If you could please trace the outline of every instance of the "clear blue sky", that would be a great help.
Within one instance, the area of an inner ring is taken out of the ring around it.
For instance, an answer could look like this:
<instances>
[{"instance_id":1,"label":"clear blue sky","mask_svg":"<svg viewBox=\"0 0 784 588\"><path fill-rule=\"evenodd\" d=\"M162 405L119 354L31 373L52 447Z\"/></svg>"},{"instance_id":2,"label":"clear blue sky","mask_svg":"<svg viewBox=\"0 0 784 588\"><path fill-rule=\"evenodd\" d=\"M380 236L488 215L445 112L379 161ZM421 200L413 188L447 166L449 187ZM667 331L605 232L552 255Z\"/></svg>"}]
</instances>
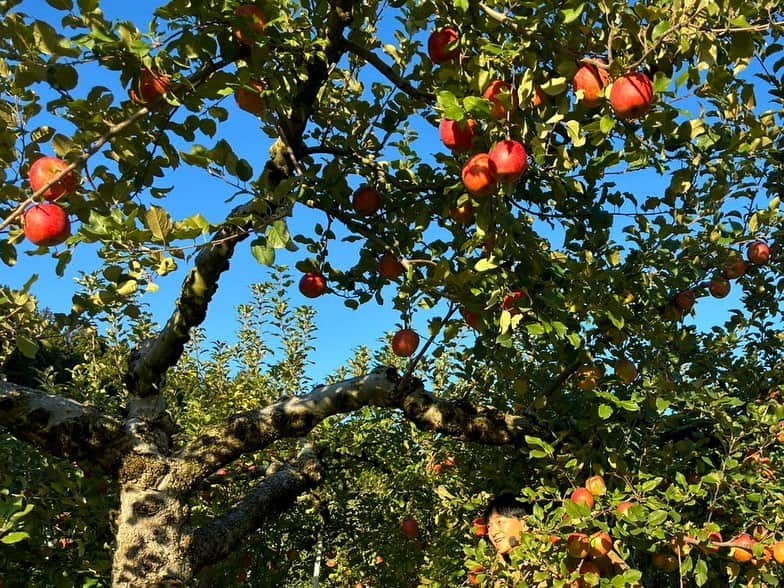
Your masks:
<instances>
[{"instance_id":1,"label":"clear blue sky","mask_svg":"<svg viewBox=\"0 0 784 588\"><path fill-rule=\"evenodd\" d=\"M376 346L385 333L396 330L400 316L388 304L381 307L371 301L355 312L346 308L341 298L327 295L315 300L306 300L294 287L291 297L294 304L309 303L318 311L318 331L313 358L318 364L310 373L316 381L345 363L357 346L364 344ZM43 305L57 312L69 312L75 287L74 280L80 270L88 271L99 266L100 262L91 247L81 246L74 251L74 259L63 278L59 280L54 274L54 263L50 256L30 256L22 254L15 268L0 267L0 282L19 288L33 272L41 276L33 291ZM249 240L238 247L229 272L224 275L204 325L209 339L231 340L236 327L234 320L236 306L250 299L249 284L268 279L270 270L255 261L249 251ZM238 201L226 204L232 190L202 170L183 166L173 172L167 182L175 188L163 204L176 220L199 212L217 224ZM263 166L270 143L253 116L238 109L231 98L224 101L232 115L221 131L221 136L229 139L238 155L249 160L257 171ZM154 294L144 294L142 301L148 303L157 321L165 322L172 310L185 273L191 266L181 261L180 271L158 280L160 290ZM147 0L134 2L106 2L104 8L110 18L134 21L143 31L157 3ZM95 68L84 68L75 95L84 94L92 85L99 83L112 89L118 97L126 96L117 73ZM621 189L646 193L661 191L666 184L654 172L639 172L621 180ZM725 319L728 302L706 298L699 301L699 319L702 326ZM326 223L323 214L299 207L290 226L292 233L300 232L312 236L311 228L315 222ZM337 266L349 268L358 255L360 244L346 246L337 241L330 245L330 261ZM436 129L422 125L417 153L433 153L443 151ZM51 22L62 15L40 0L27 0L19 10ZM279 251L277 261L293 268L294 263L306 255L302 249L298 254ZM425 322L438 314L434 311L417 313L415 327L423 336L426 331ZM69 133L68 124L52 118L46 121L60 132ZM387 286L384 293L387 301L394 296L394 286ZM547 232L560 248L557 233ZM615 237L622 241L617 224ZM23 251L29 247L23 243L19 248Z\"/></svg>"}]
</instances>

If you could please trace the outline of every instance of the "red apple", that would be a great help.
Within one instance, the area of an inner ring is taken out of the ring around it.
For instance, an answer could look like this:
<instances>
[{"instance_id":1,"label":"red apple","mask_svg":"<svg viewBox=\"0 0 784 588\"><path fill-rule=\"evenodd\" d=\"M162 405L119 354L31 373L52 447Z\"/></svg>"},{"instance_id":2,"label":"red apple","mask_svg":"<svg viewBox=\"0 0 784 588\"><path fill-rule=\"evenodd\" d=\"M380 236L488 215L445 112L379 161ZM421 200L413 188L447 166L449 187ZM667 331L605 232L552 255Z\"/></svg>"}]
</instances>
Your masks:
<instances>
[{"instance_id":1,"label":"red apple","mask_svg":"<svg viewBox=\"0 0 784 588\"><path fill-rule=\"evenodd\" d=\"M627 385L636 379L638 371L636 366L629 360L625 358L621 358L614 366L615 374L621 382Z\"/></svg>"},{"instance_id":2,"label":"red apple","mask_svg":"<svg viewBox=\"0 0 784 588\"><path fill-rule=\"evenodd\" d=\"M572 585L573 588L587 588L590 586L595 586L599 585L595 581L588 583L584 577L585 575L590 574L601 577L601 571L595 562L591 561L583 561L579 567L579 573L581 577L574 583Z\"/></svg>"},{"instance_id":3,"label":"red apple","mask_svg":"<svg viewBox=\"0 0 784 588\"><path fill-rule=\"evenodd\" d=\"M479 575L484 573L484 568L480 565L474 567L469 571L468 578L469 585L474 586L481 586L481 581Z\"/></svg>"},{"instance_id":4,"label":"red apple","mask_svg":"<svg viewBox=\"0 0 784 588\"><path fill-rule=\"evenodd\" d=\"M592 391L597 387L604 376L604 371L602 367L597 365L589 365L580 369L577 374L577 385L580 390L588 392Z\"/></svg>"},{"instance_id":5,"label":"red apple","mask_svg":"<svg viewBox=\"0 0 784 588\"><path fill-rule=\"evenodd\" d=\"M574 558L581 559L587 557L590 551L590 541L588 536L582 533L571 533L566 540L566 547L568 555Z\"/></svg>"},{"instance_id":6,"label":"red apple","mask_svg":"<svg viewBox=\"0 0 784 588\"><path fill-rule=\"evenodd\" d=\"M44 203L30 208L24 214L24 234L33 244L41 246L50 246L57 245L65 241L71 235L70 222L66 213L60 206L54 203Z\"/></svg>"},{"instance_id":7,"label":"red apple","mask_svg":"<svg viewBox=\"0 0 784 588\"><path fill-rule=\"evenodd\" d=\"M701 551L707 554L714 554L719 552L719 547L713 545L713 543L719 543L724 542L721 533L717 532L711 532L708 537L706 544L700 547Z\"/></svg>"},{"instance_id":8,"label":"red apple","mask_svg":"<svg viewBox=\"0 0 784 588\"><path fill-rule=\"evenodd\" d=\"M730 256L724 263L722 272L724 277L728 279L735 279L744 275L747 270L747 264L736 254Z\"/></svg>"},{"instance_id":9,"label":"red apple","mask_svg":"<svg viewBox=\"0 0 784 588\"><path fill-rule=\"evenodd\" d=\"M512 316L519 314L518 307L524 304L528 301L528 296L526 292L518 290L519 291L514 291L506 295L502 303L502 310L509 311Z\"/></svg>"},{"instance_id":10,"label":"red apple","mask_svg":"<svg viewBox=\"0 0 784 588\"><path fill-rule=\"evenodd\" d=\"M624 501L619 503L616 509L616 513L620 516L625 516L628 511L636 504L631 501Z\"/></svg>"},{"instance_id":11,"label":"red apple","mask_svg":"<svg viewBox=\"0 0 784 588\"><path fill-rule=\"evenodd\" d=\"M585 487L594 497L598 496L602 496L606 494L606 485L603 477L599 475L595 475L587 479L585 483Z\"/></svg>"},{"instance_id":12,"label":"red apple","mask_svg":"<svg viewBox=\"0 0 784 588\"><path fill-rule=\"evenodd\" d=\"M355 191L352 198L352 206L355 212L363 216L370 216L378 212L382 205L382 195L376 190L369 186L362 186Z\"/></svg>"},{"instance_id":13,"label":"red apple","mask_svg":"<svg viewBox=\"0 0 784 588\"><path fill-rule=\"evenodd\" d=\"M604 90L611 80L608 71L591 64L583 64L577 71L573 79L573 84L575 92L582 89L583 95L581 102L588 108L596 108L601 105L604 98Z\"/></svg>"},{"instance_id":14,"label":"red apple","mask_svg":"<svg viewBox=\"0 0 784 588\"><path fill-rule=\"evenodd\" d=\"M507 107L517 108L518 103L516 94L514 93L510 84L501 80L495 80L488 86L484 92L483 97L492 102L492 116L497 119L505 118L507 114Z\"/></svg>"},{"instance_id":15,"label":"red apple","mask_svg":"<svg viewBox=\"0 0 784 588\"><path fill-rule=\"evenodd\" d=\"M307 272L301 279L299 283L299 291L305 296L309 298L316 298L324 294L327 289L327 284L326 280L322 274L317 272Z\"/></svg>"},{"instance_id":16,"label":"red apple","mask_svg":"<svg viewBox=\"0 0 784 588\"><path fill-rule=\"evenodd\" d=\"M533 108L537 108L541 106L545 103L546 99L546 95L543 91L539 86L535 86L533 96L531 100L531 105Z\"/></svg>"},{"instance_id":17,"label":"red apple","mask_svg":"<svg viewBox=\"0 0 784 588\"><path fill-rule=\"evenodd\" d=\"M418 530L419 532L418 524L416 520L412 518L407 518L402 521L401 526L401 531L407 538L412 539L418 536Z\"/></svg>"},{"instance_id":18,"label":"red apple","mask_svg":"<svg viewBox=\"0 0 784 588\"><path fill-rule=\"evenodd\" d=\"M770 255L770 249L768 245L761 241L755 241L748 246L747 253L747 258L749 262L760 265L765 264L768 262Z\"/></svg>"},{"instance_id":19,"label":"red apple","mask_svg":"<svg viewBox=\"0 0 784 588\"><path fill-rule=\"evenodd\" d=\"M390 253L385 253L379 261L378 268L379 273L385 278L389 280L394 280L401 276L405 272L405 268L401 262L399 261L397 257Z\"/></svg>"},{"instance_id":20,"label":"red apple","mask_svg":"<svg viewBox=\"0 0 784 588\"><path fill-rule=\"evenodd\" d=\"M59 174L70 165L61 159L54 157L41 157L34 162L29 169L28 176L32 191L37 192L54 179ZM52 201L57 200L63 196L71 194L75 191L77 184L77 178L72 169L65 174L41 194L47 200Z\"/></svg>"},{"instance_id":21,"label":"red apple","mask_svg":"<svg viewBox=\"0 0 784 588\"><path fill-rule=\"evenodd\" d=\"M234 94L235 99L240 108L252 114L259 116L263 114L266 108L266 104L262 95L265 88L259 81L251 81L248 88L244 86L237 88Z\"/></svg>"},{"instance_id":22,"label":"red apple","mask_svg":"<svg viewBox=\"0 0 784 588\"><path fill-rule=\"evenodd\" d=\"M653 99L653 88L650 80L644 73L636 72L620 77L614 81L610 93L610 103L617 117L625 120L638 118L647 113L651 106Z\"/></svg>"},{"instance_id":23,"label":"red apple","mask_svg":"<svg viewBox=\"0 0 784 588\"><path fill-rule=\"evenodd\" d=\"M156 73L145 67L140 77L138 88L138 95L142 103L147 104L151 104L156 102L162 98L170 89L170 79L167 75Z\"/></svg>"},{"instance_id":24,"label":"red apple","mask_svg":"<svg viewBox=\"0 0 784 588\"><path fill-rule=\"evenodd\" d=\"M784 563L784 542L776 542L772 547L772 555L776 562L780 564Z\"/></svg>"},{"instance_id":25,"label":"red apple","mask_svg":"<svg viewBox=\"0 0 784 588\"><path fill-rule=\"evenodd\" d=\"M467 119L463 121L456 121L449 119L443 119L439 126L439 134L441 139L445 146L454 152L463 152L469 150L472 145L474 137L477 135L479 128L477 121L473 119Z\"/></svg>"},{"instance_id":26,"label":"red apple","mask_svg":"<svg viewBox=\"0 0 784 588\"><path fill-rule=\"evenodd\" d=\"M674 301L675 306L680 309L685 311L691 309L694 305L696 301L696 294L693 290L689 289L680 292L675 296Z\"/></svg>"},{"instance_id":27,"label":"red apple","mask_svg":"<svg viewBox=\"0 0 784 588\"><path fill-rule=\"evenodd\" d=\"M419 336L415 331L409 328L398 331L394 336L392 342L392 350L394 354L400 357L409 357L414 353L419 343Z\"/></svg>"},{"instance_id":28,"label":"red apple","mask_svg":"<svg viewBox=\"0 0 784 588\"><path fill-rule=\"evenodd\" d=\"M712 296L716 298L724 298L729 294L731 287L729 280L722 277L714 277L709 284L709 291Z\"/></svg>"},{"instance_id":29,"label":"red apple","mask_svg":"<svg viewBox=\"0 0 784 588\"><path fill-rule=\"evenodd\" d=\"M471 224L474 220L474 211L473 206L469 200L460 205L454 207L449 210L449 216L456 222L462 224Z\"/></svg>"},{"instance_id":30,"label":"red apple","mask_svg":"<svg viewBox=\"0 0 784 588\"><path fill-rule=\"evenodd\" d=\"M505 183L509 183L516 182L525 172L528 166L526 150L521 143L513 140L503 140L496 144L489 153L489 162L491 171L498 181Z\"/></svg>"},{"instance_id":31,"label":"red apple","mask_svg":"<svg viewBox=\"0 0 784 588\"><path fill-rule=\"evenodd\" d=\"M610 535L604 531L598 531L590 536L590 555L595 558L603 556L610 552L613 547L613 541Z\"/></svg>"},{"instance_id":32,"label":"red apple","mask_svg":"<svg viewBox=\"0 0 784 588\"><path fill-rule=\"evenodd\" d=\"M471 328L476 329L479 327L480 319L480 315L468 309L462 309L462 315L464 320Z\"/></svg>"},{"instance_id":33,"label":"red apple","mask_svg":"<svg viewBox=\"0 0 784 588\"><path fill-rule=\"evenodd\" d=\"M731 541L733 546L730 550L730 557L739 563L744 563L750 561L753 557L753 548L757 541L747 533L743 533Z\"/></svg>"},{"instance_id":34,"label":"red apple","mask_svg":"<svg viewBox=\"0 0 784 588\"><path fill-rule=\"evenodd\" d=\"M480 153L472 157L464 166L462 170L462 180L467 190L472 194L476 196L487 196L495 191L497 181L491 167L489 154L485 153Z\"/></svg>"},{"instance_id":35,"label":"red apple","mask_svg":"<svg viewBox=\"0 0 784 588\"><path fill-rule=\"evenodd\" d=\"M588 507L588 509L592 509L595 503L593 494L585 487L581 487L576 489L575 489L570 497L570 500L575 503Z\"/></svg>"},{"instance_id":36,"label":"red apple","mask_svg":"<svg viewBox=\"0 0 784 588\"><path fill-rule=\"evenodd\" d=\"M452 27L446 27L432 33L428 40L428 54L431 60L435 64L440 64L448 61L452 61L459 57L460 52L459 43L460 36L457 30Z\"/></svg>"},{"instance_id":37,"label":"red apple","mask_svg":"<svg viewBox=\"0 0 784 588\"><path fill-rule=\"evenodd\" d=\"M473 530L475 535L479 537L487 536L488 532L488 528L486 520L482 517L478 517L473 520Z\"/></svg>"},{"instance_id":38,"label":"red apple","mask_svg":"<svg viewBox=\"0 0 784 588\"><path fill-rule=\"evenodd\" d=\"M261 33L266 25L265 16L260 8L251 4L246 4L238 7L235 12L235 16L242 23L234 28L233 32L236 39L241 43L247 46L251 46L254 42L254 37Z\"/></svg>"}]
</instances>

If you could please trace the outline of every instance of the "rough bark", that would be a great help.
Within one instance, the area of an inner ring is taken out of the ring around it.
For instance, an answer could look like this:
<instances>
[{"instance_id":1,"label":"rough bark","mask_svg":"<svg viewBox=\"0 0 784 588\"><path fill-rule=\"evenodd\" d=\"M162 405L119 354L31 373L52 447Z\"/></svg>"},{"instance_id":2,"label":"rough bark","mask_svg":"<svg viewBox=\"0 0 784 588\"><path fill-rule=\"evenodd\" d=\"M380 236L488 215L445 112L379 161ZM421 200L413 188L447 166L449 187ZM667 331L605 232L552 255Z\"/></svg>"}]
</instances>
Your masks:
<instances>
[{"instance_id":1,"label":"rough bark","mask_svg":"<svg viewBox=\"0 0 784 588\"><path fill-rule=\"evenodd\" d=\"M107 415L95 408L64 397L56 396L0 380L0 426L5 427L12 435L52 455L73 460L88 460L99 465L110 474L117 471L123 456L131 447L132 439L125 431L122 422Z\"/></svg>"}]
</instances>

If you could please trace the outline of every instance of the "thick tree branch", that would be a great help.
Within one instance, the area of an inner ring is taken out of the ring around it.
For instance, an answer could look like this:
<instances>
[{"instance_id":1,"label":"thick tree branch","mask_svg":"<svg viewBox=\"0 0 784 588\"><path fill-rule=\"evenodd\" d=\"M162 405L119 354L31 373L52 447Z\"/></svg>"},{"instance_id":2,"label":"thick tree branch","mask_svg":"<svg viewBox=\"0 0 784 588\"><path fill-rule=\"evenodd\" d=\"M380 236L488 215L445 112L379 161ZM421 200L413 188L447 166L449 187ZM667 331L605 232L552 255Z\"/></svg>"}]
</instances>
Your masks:
<instances>
[{"instance_id":1,"label":"thick tree branch","mask_svg":"<svg viewBox=\"0 0 784 588\"><path fill-rule=\"evenodd\" d=\"M300 454L294 463L285 465L279 470L265 479L239 503L224 515L194 532L191 543L191 560L194 572L201 570L204 566L221 561L236 549L237 545L257 529L263 526L266 520L292 506L298 496L318 483L321 477L319 465L314 451L307 446Z\"/></svg>"},{"instance_id":2,"label":"thick tree branch","mask_svg":"<svg viewBox=\"0 0 784 588\"><path fill-rule=\"evenodd\" d=\"M413 98L421 100L429 104L434 104L436 99L433 94L419 90L401 76L371 51L364 47L347 39L343 39L342 43L345 49L361 58L371 65L391 82L399 89Z\"/></svg>"},{"instance_id":3,"label":"thick tree branch","mask_svg":"<svg viewBox=\"0 0 784 588\"><path fill-rule=\"evenodd\" d=\"M6 382L0 382L0 425L6 428L15 437L51 454L60 457L96 463L109 472L116 472L124 454L131 446L131 439L126 433L121 422L94 408L63 397L51 395L32 389Z\"/></svg>"},{"instance_id":4,"label":"thick tree branch","mask_svg":"<svg viewBox=\"0 0 784 588\"><path fill-rule=\"evenodd\" d=\"M367 406L398 408L420 429L448 435L456 439L495 445L524 443L525 434L543 434L530 417L507 414L490 407L438 399L424 390L418 380L412 378L407 389L401 389L400 379L394 368L382 368L367 375L317 388L307 396L289 398L261 409L236 415L225 422L211 427L188 444L176 454L170 471L159 486L158 490L186 493L213 471L245 454L263 449L279 439L304 436L329 416L353 412Z\"/></svg>"}]
</instances>

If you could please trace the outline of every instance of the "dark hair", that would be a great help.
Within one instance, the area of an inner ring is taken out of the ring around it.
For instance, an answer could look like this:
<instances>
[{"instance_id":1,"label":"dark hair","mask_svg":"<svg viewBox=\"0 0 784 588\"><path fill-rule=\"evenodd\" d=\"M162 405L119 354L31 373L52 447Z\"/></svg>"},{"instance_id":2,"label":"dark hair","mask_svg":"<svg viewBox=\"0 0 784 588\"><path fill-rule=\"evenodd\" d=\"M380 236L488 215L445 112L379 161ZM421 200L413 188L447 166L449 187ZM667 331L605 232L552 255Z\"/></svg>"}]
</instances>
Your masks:
<instances>
[{"instance_id":1,"label":"dark hair","mask_svg":"<svg viewBox=\"0 0 784 588\"><path fill-rule=\"evenodd\" d=\"M492 513L507 517L520 517L531 513L532 509L530 503L524 503L519 501L516 496L510 493L505 493L493 498L487 506L483 516L488 521Z\"/></svg>"}]
</instances>

